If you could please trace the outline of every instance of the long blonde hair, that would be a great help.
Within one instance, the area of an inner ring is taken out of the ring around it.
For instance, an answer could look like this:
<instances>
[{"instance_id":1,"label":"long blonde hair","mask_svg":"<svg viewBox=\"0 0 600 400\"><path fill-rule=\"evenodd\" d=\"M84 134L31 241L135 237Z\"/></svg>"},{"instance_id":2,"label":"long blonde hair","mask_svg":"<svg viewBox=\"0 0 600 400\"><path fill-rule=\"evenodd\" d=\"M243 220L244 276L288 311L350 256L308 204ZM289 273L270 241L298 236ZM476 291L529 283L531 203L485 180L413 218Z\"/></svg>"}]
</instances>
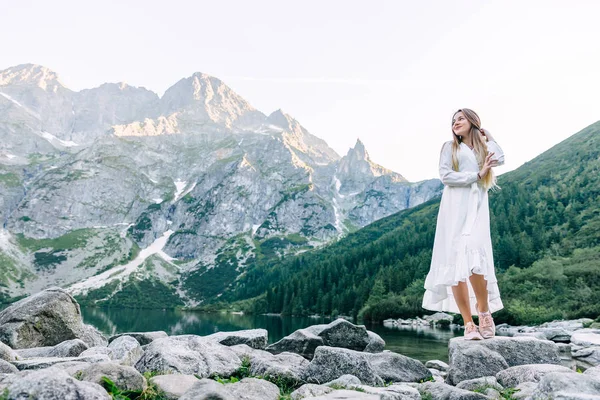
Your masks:
<instances>
[{"instance_id":1,"label":"long blonde hair","mask_svg":"<svg viewBox=\"0 0 600 400\"><path fill-rule=\"evenodd\" d=\"M453 116L452 127L454 124L454 117L458 112L462 112L465 117L471 124L470 134L472 138L473 148L480 170L482 168L486 157L488 153L488 149L485 141L481 137L480 133L481 129L481 122L479 116L472 109L463 108L455 112ZM459 167L457 154L462 138L455 134L452 129L453 138L452 149L452 167L457 172ZM495 173L490 169L487 175L482 180L483 186L487 189L497 188Z\"/></svg>"}]
</instances>

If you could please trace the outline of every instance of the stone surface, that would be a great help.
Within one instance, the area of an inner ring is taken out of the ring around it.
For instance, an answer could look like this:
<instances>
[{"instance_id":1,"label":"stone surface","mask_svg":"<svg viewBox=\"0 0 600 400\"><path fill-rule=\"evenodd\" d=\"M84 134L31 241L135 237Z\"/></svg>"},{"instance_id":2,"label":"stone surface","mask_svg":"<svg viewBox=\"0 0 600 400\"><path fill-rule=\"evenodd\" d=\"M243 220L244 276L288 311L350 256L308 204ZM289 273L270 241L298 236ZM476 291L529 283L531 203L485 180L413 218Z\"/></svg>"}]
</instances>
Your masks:
<instances>
[{"instance_id":1,"label":"stone surface","mask_svg":"<svg viewBox=\"0 0 600 400\"><path fill-rule=\"evenodd\" d=\"M555 372L544 375L531 395L533 400L560 399L567 399L571 400L600 398L600 380L588 375L575 373L571 374L557 373Z\"/></svg>"},{"instance_id":2,"label":"stone surface","mask_svg":"<svg viewBox=\"0 0 600 400\"><path fill-rule=\"evenodd\" d=\"M0 359L0 374L7 374L14 373L18 372L18 370L14 365L9 362L2 359Z\"/></svg>"},{"instance_id":3,"label":"stone surface","mask_svg":"<svg viewBox=\"0 0 600 400\"><path fill-rule=\"evenodd\" d=\"M361 381L356 376L349 374L345 374L336 379L326 383L325 382L325 386L332 387L337 389L342 388L350 389L361 385Z\"/></svg>"},{"instance_id":4,"label":"stone surface","mask_svg":"<svg viewBox=\"0 0 600 400\"><path fill-rule=\"evenodd\" d=\"M573 352L571 355L578 365L582 365L584 368L588 368L600 365L600 346L593 346L589 347L586 347Z\"/></svg>"},{"instance_id":5,"label":"stone surface","mask_svg":"<svg viewBox=\"0 0 600 400\"><path fill-rule=\"evenodd\" d=\"M64 371L57 368L49 368L44 370L34 371L24 371L14 375L10 383L5 387L8 399L71 400L111 400L111 396L99 385L89 382L82 382L70 376Z\"/></svg>"},{"instance_id":6,"label":"stone surface","mask_svg":"<svg viewBox=\"0 0 600 400\"><path fill-rule=\"evenodd\" d=\"M280 394L279 388L274 384L263 379L249 378L245 378L237 382L230 384L223 385L213 380L207 379L202 379L195 383L179 400L279 400Z\"/></svg>"},{"instance_id":7,"label":"stone surface","mask_svg":"<svg viewBox=\"0 0 600 400\"><path fill-rule=\"evenodd\" d=\"M513 388L524 382L538 382L545 375L549 373L575 373L570 369L560 365L550 364L531 364L529 365L524 365L511 367L496 374L496 378L501 385Z\"/></svg>"},{"instance_id":8,"label":"stone surface","mask_svg":"<svg viewBox=\"0 0 600 400\"><path fill-rule=\"evenodd\" d=\"M40 347L16 350L16 353L22 358L56 357L77 357L89 347L81 339L71 339L58 344L56 346Z\"/></svg>"},{"instance_id":9,"label":"stone surface","mask_svg":"<svg viewBox=\"0 0 600 400\"><path fill-rule=\"evenodd\" d=\"M204 378L193 384L178 400L237 400L227 389L224 385L219 383L214 380Z\"/></svg>"},{"instance_id":10,"label":"stone surface","mask_svg":"<svg viewBox=\"0 0 600 400\"><path fill-rule=\"evenodd\" d=\"M114 356L113 355L113 350L107 347L97 346L86 349L80 355L82 357L96 355L106 355L112 360Z\"/></svg>"},{"instance_id":11,"label":"stone surface","mask_svg":"<svg viewBox=\"0 0 600 400\"><path fill-rule=\"evenodd\" d=\"M252 329L250 330L245 330L230 332L222 332L222 331L203 337L206 339L214 341L224 345L229 346L244 344L256 349L263 349L267 346L268 338L268 331L265 329Z\"/></svg>"},{"instance_id":12,"label":"stone surface","mask_svg":"<svg viewBox=\"0 0 600 400\"><path fill-rule=\"evenodd\" d=\"M332 381L346 374L351 374L355 376L364 384L377 386L383 384L383 380L377 375L367 356L372 353L364 353L347 349L325 346L319 346L315 352L314 357L308 366L303 370L302 377L306 382L320 384Z\"/></svg>"},{"instance_id":13,"label":"stone surface","mask_svg":"<svg viewBox=\"0 0 600 400\"><path fill-rule=\"evenodd\" d=\"M44 369L59 364L77 362L94 363L110 361L109 357L105 355L91 355L93 356L79 357L66 357L62 358L58 357L46 357L36 358L14 361L13 364L20 370L35 370Z\"/></svg>"},{"instance_id":14,"label":"stone surface","mask_svg":"<svg viewBox=\"0 0 600 400\"><path fill-rule=\"evenodd\" d=\"M581 346L585 347L596 346L600 346L600 329L581 329L576 331L575 331L571 337L571 343Z\"/></svg>"},{"instance_id":15,"label":"stone surface","mask_svg":"<svg viewBox=\"0 0 600 400\"><path fill-rule=\"evenodd\" d=\"M155 384L168 400L177 400L195 384L199 380L193 375L170 374L166 375L160 375L150 378L150 383Z\"/></svg>"},{"instance_id":16,"label":"stone surface","mask_svg":"<svg viewBox=\"0 0 600 400\"><path fill-rule=\"evenodd\" d=\"M122 336L130 336L136 339L142 346L149 344L154 340L161 338L165 338L168 337L167 333L163 331L155 331L151 332L134 332L122 333L115 335L111 336L108 340L109 343Z\"/></svg>"},{"instance_id":17,"label":"stone surface","mask_svg":"<svg viewBox=\"0 0 600 400\"><path fill-rule=\"evenodd\" d=\"M83 324L79 306L73 297L63 290L55 287L43 291L14 303L0 312L0 340L14 349L49 346L54 346L66 340L78 338L83 332Z\"/></svg>"},{"instance_id":18,"label":"stone surface","mask_svg":"<svg viewBox=\"0 0 600 400\"><path fill-rule=\"evenodd\" d=\"M489 400L489 398L483 394L472 392L443 383L431 382L426 382L419 385L419 391L423 396L423 398L429 398L435 400L441 399L448 400Z\"/></svg>"},{"instance_id":19,"label":"stone surface","mask_svg":"<svg viewBox=\"0 0 600 400\"><path fill-rule=\"evenodd\" d=\"M336 390L327 394L322 395L310 398L310 400L381 400L381 395L371 394L350 390Z\"/></svg>"},{"instance_id":20,"label":"stone surface","mask_svg":"<svg viewBox=\"0 0 600 400\"><path fill-rule=\"evenodd\" d=\"M311 398L321 396L330 393L335 390L325 385L313 384L304 384L294 391L292 392L290 396L292 400L300 400L306 398Z\"/></svg>"},{"instance_id":21,"label":"stone surface","mask_svg":"<svg viewBox=\"0 0 600 400\"><path fill-rule=\"evenodd\" d=\"M133 367L121 365L110 362L99 363L93 364L81 370L77 377L81 380L92 382L102 385L102 378L106 377L115 383L117 387L123 390L140 391L144 390L147 386L146 379L136 370Z\"/></svg>"},{"instance_id":22,"label":"stone surface","mask_svg":"<svg viewBox=\"0 0 600 400\"><path fill-rule=\"evenodd\" d=\"M588 369L583 372L586 375L594 377L600 379L600 366L596 366Z\"/></svg>"},{"instance_id":23,"label":"stone surface","mask_svg":"<svg viewBox=\"0 0 600 400\"><path fill-rule=\"evenodd\" d=\"M108 341L106 338L98 329L91 325L84 324L81 332L78 337L85 342L89 347L102 346L108 346Z\"/></svg>"},{"instance_id":24,"label":"stone surface","mask_svg":"<svg viewBox=\"0 0 600 400\"><path fill-rule=\"evenodd\" d=\"M18 355L12 348L1 342L0 343L0 359L10 362L14 361L16 360Z\"/></svg>"},{"instance_id":25,"label":"stone surface","mask_svg":"<svg viewBox=\"0 0 600 400\"><path fill-rule=\"evenodd\" d=\"M393 400L421 400L421 396L418 390L409 386L400 384L395 384L384 387L374 387L365 385L361 385L356 388L364 392L364 393L371 394L379 395L380 399Z\"/></svg>"},{"instance_id":26,"label":"stone surface","mask_svg":"<svg viewBox=\"0 0 600 400\"><path fill-rule=\"evenodd\" d=\"M369 339L369 343L368 344L364 349L365 352L378 353L383 351L385 347L385 341L377 334L371 331L367 331Z\"/></svg>"},{"instance_id":27,"label":"stone surface","mask_svg":"<svg viewBox=\"0 0 600 400\"><path fill-rule=\"evenodd\" d=\"M112 352L112 359L123 365L134 366L141 357L144 351L142 349L138 341L133 337L125 335L115 339L110 343L108 347Z\"/></svg>"},{"instance_id":28,"label":"stone surface","mask_svg":"<svg viewBox=\"0 0 600 400\"><path fill-rule=\"evenodd\" d=\"M456 385L457 388L466 390L471 391L475 391L476 389L480 389L484 387L491 387L499 391L504 389L502 385L498 383L497 379L493 376L484 377L468 380L462 381Z\"/></svg>"},{"instance_id":29,"label":"stone surface","mask_svg":"<svg viewBox=\"0 0 600 400\"><path fill-rule=\"evenodd\" d=\"M180 336L172 336L155 340L148 345L135 367L139 372L153 371L162 373L169 372L184 374L196 374L201 377L206 377L217 375L227 378L241 367L241 361L235 352L228 347L211 341L205 340L201 336L191 335L182 335Z\"/></svg>"},{"instance_id":30,"label":"stone surface","mask_svg":"<svg viewBox=\"0 0 600 400\"><path fill-rule=\"evenodd\" d=\"M303 370L310 362L298 354L286 352L274 355L266 351L257 349L253 349L246 345L237 345L230 348L242 359L245 357L249 357L251 375L260 376L268 376L281 379L296 381L300 381Z\"/></svg>"},{"instance_id":31,"label":"stone surface","mask_svg":"<svg viewBox=\"0 0 600 400\"><path fill-rule=\"evenodd\" d=\"M456 385L462 381L469 380L486 376L494 376L499 372L509 367L505 359L498 353L483 346L472 346L463 348L459 351L455 351L451 356L450 362L450 366L447 377L447 382L451 384Z\"/></svg>"},{"instance_id":32,"label":"stone surface","mask_svg":"<svg viewBox=\"0 0 600 400\"><path fill-rule=\"evenodd\" d=\"M431 378L431 372L419 361L394 352L384 352L382 353L366 353L366 357L372 366L376 374L386 382L417 382Z\"/></svg>"},{"instance_id":33,"label":"stone surface","mask_svg":"<svg viewBox=\"0 0 600 400\"><path fill-rule=\"evenodd\" d=\"M430 368L436 369L442 371L446 371L449 369L449 365L446 363L442 361L438 360L430 360L425 363L425 367Z\"/></svg>"},{"instance_id":34,"label":"stone surface","mask_svg":"<svg viewBox=\"0 0 600 400\"><path fill-rule=\"evenodd\" d=\"M266 347L266 350L274 354L277 354L283 352L290 352L298 354L308 359L312 359L312 358L317 347L324 345L324 342L322 338L305 329L300 329L272 344Z\"/></svg>"}]
</instances>

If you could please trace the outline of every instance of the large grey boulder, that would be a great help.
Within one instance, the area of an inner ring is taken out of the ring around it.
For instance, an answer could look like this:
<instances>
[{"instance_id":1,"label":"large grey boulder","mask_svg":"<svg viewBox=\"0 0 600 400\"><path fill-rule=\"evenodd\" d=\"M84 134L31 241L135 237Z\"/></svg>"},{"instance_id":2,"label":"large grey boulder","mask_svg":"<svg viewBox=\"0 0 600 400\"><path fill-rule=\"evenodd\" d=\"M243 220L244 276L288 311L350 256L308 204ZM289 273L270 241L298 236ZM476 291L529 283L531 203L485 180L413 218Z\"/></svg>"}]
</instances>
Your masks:
<instances>
[{"instance_id":1,"label":"large grey boulder","mask_svg":"<svg viewBox=\"0 0 600 400\"><path fill-rule=\"evenodd\" d=\"M335 390L329 393L322 395L314 397L310 397L310 400L382 400L381 396L377 394L372 394L351 390L347 390L343 389L341 390Z\"/></svg>"},{"instance_id":2,"label":"large grey boulder","mask_svg":"<svg viewBox=\"0 0 600 400\"><path fill-rule=\"evenodd\" d=\"M341 348L325 346L320 346L316 350L312 360L302 373L302 377L306 382L319 384L329 382L346 374L351 374L357 377L363 383L369 385L381 386L384 382L377 374L370 362L367 356L372 353L367 353Z\"/></svg>"},{"instance_id":3,"label":"large grey boulder","mask_svg":"<svg viewBox=\"0 0 600 400\"><path fill-rule=\"evenodd\" d=\"M75 299L65 291L57 287L53 287L19 301L0 311L0 340L14 349L48 346L53 346L67 340L80 337L83 332L82 318L79 306Z\"/></svg>"},{"instance_id":4,"label":"large grey boulder","mask_svg":"<svg viewBox=\"0 0 600 400\"><path fill-rule=\"evenodd\" d=\"M600 380L591 376L576 373L572 374L558 373L549 373L542 377L532 395L532 400L561 399L567 399L571 400L600 398Z\"/></svg>"},{"instance_id":5,"label":"large grey boulder","mask_svg":"<svg viewBox=\"0 0 600 400\"><path fill-rule=\"evenodd\" d=\"M450 366L446 363L440 360L430 360L425 363L425 367L432 369L436 369L440 371L448 371L449 367Z\"/></svg>"},{"instance_id":6,"label":"large grey boulder","mask_svg":"<svg viewBox=\"0 0 600 400\"><path fill-rule=\"evenodd\" d=\"M170 374L166 375L160 375L150 378L150 383L156 386L164 397L168 400L177 400L185 393L196 383L200 380L193 375Z\"/></svg>"},{"instance_id":7,"label":"large grey boulder","mask_svg":"<svg viewBox=\"0 0 600 400\"><path fill-rule=\"evenodd\" d=\"M392 400L421 400L421 396L418 390L409 386L400 384L394 384L384 387L374 387L365 385L361 385L357 386L355 390L359 390L364 393L369 394L380 395L379 399Z\"/></svg>"},{"instance_id":8,"label":"large grey boulder","mask_svg":"<svg viewBox=\"0 0 600 400\"><path fill-rule=\"evenodd\" d=\"M290 394L291 400L299 400L307 398L311 398L321 396L332 392L336 389L323 385L315 384L304 384Z\"/></svg>"},{"instance_id":9,"label":"large grey boulder","mask_svg":"<svg viewBox=\"0 0 600 400\"><path fill-rule=\"evenodd\" d=\"M473 346L462 349L451 354L450 362L450 366L447 377L447 382L451 384L456 385L462 381L488 376L494 376L499 372L509 367L505 359L499 354L483 346Z\"/></svg>"},{"instance_id":10,"label":"large grey boulder","mask_svg":"<svg viewBox=\"0 0 600 400\"><path fill-rule=\"evenodd\" d=\"M433 382L426 382L419 385L418 389L422 396L422 398L428 398L436 400L488 400L490 399L483 394L469 391L443 383Z\"/></svg>"},{"instance_id":11,"label":"large grey boulder","mask_svg":"<svg viewBox=\"0 0 600 400\"><path fill-rule=\"evenodd\" d=\"M123 365L134 366L141 357L144 351L137 340L130 336L121 336L110 343L108 347L112 352L112 359Z\"/></svg>"},{"instance_id":12,"label":"large grey boulder","mask_svg":"<svg viewBox=\"0 0 600 400\"><path fill-rule=\"evenodd\" d=\"M71 339L58 344L55 346L38 347L16 350L16 352L20 358L58 357L77 357L84 351L88 349L88 345L80 339Z\"/></svg>"},{"instance_id":13,"label":"large grey boulder","mask_svg":"<svg viewBox=\"0 0 600 400\"><path fill-rule=\"evenodd\" d=\"M278 400L280 397L280 390L276 385L266 380L253 378L245 378L240 381L230 384L223 385L213 380L207 379L201 379L190 388L184 395L180 397L180 400Z\"/></svg>"},{"instance_id":14,"label":"large grey boulder","mask_svg":"<svg viewBox=\"0 0 600 400\"><path fill-rule=\"evenodd\" d=\"M346 348L351 350L364 351L368 348L371 353L383 349L381 345L385 346L385 342L375 334L370 335L364 325L355 325L343 318L339 318L328 324L315 325L302 329L298 330L276 342L266 347L266 350L275 354L286 351L296 353L301 355L308 359L311 359L317 346L325 346Z\"/></svg>"},{"instance_id":15,"label":"large grey boulder","mask_svg":"<svg viewBox=\"0 0 600 400\"><path fill-rule=\"evenodd\" d=\"M499 391L503 390L505 388L500 384L499 384L496 378L492 376L484 377L468 380L462 381L456 385L457 388L470 391L474 391L489 387Z\"/></svg>"},{"instance_id":16,"label":"large grey boulder","mask_svg":"<svg viewBox=\"0 0 600 400\"><path fill-rule=\"evenodd\" d=\"M103 377L107 377L116 384L116 386L123 390L138 391L145 390L147 386L146 379L136 370L133 367L121 365L110 362L103 362L90 365L86 368L82 369L78 375L78 379L85 381L92 382L102 385L103 383Z\"/></svg>"},{"instance_id":17,"label":"large grey boulder","mask_svg":"<svg viewBox=\"0 0 600 400\"><path fill-rule=\"evenodd\" d=\"M12 375L9 382L0 382L0 390L6 390L6 398L18 400L25 399L56 400L112 400L111 396L99 385L94 383L80 381L72 377L64 371L54 367L37 371L25 371Z\"/></svg>"},{"instance_id":18,"label":"large grey boulder","mask_svg":"<svg viewBox=\"0 0 600 400\"><path fill-rule=\"evenodd\" d=\"M2 359L0 359L0 374L7 374L14 373L18 372L18 370L14 365L9 362Z\"/></svg>"},{"instance_id":19,"label":"large grey boulder","mask_svg":"<svg viewBox=\"0 0 600 400\"><path fill-rule=\"evenodd\" d=\"M571 343L576 345L585 347L596 346L600 346L600 329L591 329L582 329L575 331L571 337Z\"/></svg>"},{"instance_id":20,"label":"large grey boulder","mask_svg":"<svg viewBox=\"0 0 600 400\"><path fill-rule=\"evenodd\" d=\"M583 372L586 375L594 377L600 379L600 366L596 366L588 369Z\"/></svg>"},{"instance_id":21,"label":"large grey boulder","mask_svg":"<svg viewBox=\"0 0 600 400\"><path fill-rule=\"evenodd\" d=\"M91 325L84 324L82 328L82 332L77 336L86 343L89 347L102 346L108 346L108 341L106 338L98 329Z\"/></svg>"},{"instance_id":22,"label":"large grey boulder","mask_svg":"<svg viewBox=\"0 0 600 400\"><path fill-rule=\"evenodd\" d=\"M300 329L272 344L266 347L266 350L274 354L277 354L283 352L290 352L298 354L308 359L312 359L316 348L325 344L322 338L305 329Z\"/></svg>"},{"instance_id":23,"label":"large grey boulder","mask_svg":"<svg viewBox=\"0 0 600 400\"><path fill-rule=\"evenodd\" d=\"M171 372L183 374L195 374L201 377L209 377L215 375L226 377L230 376L240 368L242 362L235 352L228 347L211 341L206 340L199 336L193 335L182 335L153 340L146 348L142 356L134 366L139 372L155 372L164 373Z\"/></svg>"},{"instance_id":24,"label":"large grey boulder","mask_svg":"<svg viewBox=\"0 0 600 400\"><path fill-rule=\"evenodd\" d=\"M168 337L167 333L163 331L154 331L150 332L134 332L122 333L115 335L111 336L108 340L109 343L122 336L130 336L136 339L142 346L149 344L153 341L157 339L164 338Z\"/></svg>"},{"instance_id":25,"label":"large grey boulder","mask_svg":"<svg viewBox=\"0 0 600 400\"><path fill-rule=\"evenodd\" d=\"M83 357L95 355L107 355L112 361L113 357L114 359L113 350L107 347L99 346L94 346L96 347L91 347L81 353L80 356Z\"/></svg>"},{"instance_id":26,"label":"large grey boulder","mask_svg":"<svg viewBox=\"0 0 600 400\"><path fill-rule=\"evenodd\" d=\"M529 365L524 365L511 367L497 373L496 378L501 385L513 388L524 382L539 382L543 376L549 373L566 373L571 374L575 372L568 368L560 365L550 364L531 364Z\"/></svg>"},{"instance_id":27,"label":"large grey boulder","mask_svg":"<svg viewBox=\"0 0 600 400\"><path fill-rule=\"evenodd\" d=\"M572 352L572 357L578 365L583 367L587 369L588 368L600 365L600 346L592 346L577 350Z\"/></svg>"},{"instance_id":28,"label":"large grey boulder","mask_svg":"<svg viewBox=\"0 0 600 400\"><path fill-rule=\"evenodd\" d=\"M105 355L91 355L93 356L79 357L49 357L33 358L14 361L13 364L20 370L36 370L48 368L58 364L78 362L91 363L110 361L109 357Z\"/></svg>"},{"instance_id":29,"label":"large grey boulder","mask_svg":"<svg viewBox=\"0 0 600 400\"><path fill-rule=\"evenodd\" d=\"M336 379L325 384L325 386L340 389L340 388L351 389L359 386L363 383L355 376L350 374L346 374Z\"/></svg>"},{"instance_id":30,"label":"large grey boulder","mask_svg":"<svg viewBox=\"0 0 600 400\"><path fill-rule=\"evenodd\" d=\"M199 380L180 397L179 400L236 400L224 385L211 379L204 378Z\"/></svg>"},{"instance_id":31,"label":"large grey boulder","mask_svg":"<svg viewBox=\"0 0 600 400\"><path fill-rule=\"evenodd\" d=\"M494 376L499 372L511 366L533 364L560 364L560 359L558 347L554 342L527 337L497 337L490 339L475 341L465 340L461 337L451 339L449 343L449 361L448 382L455 385L464 380L477 378L485 376Z\"/></svg>"},{"instance_id":32,"label":"large grey boulder","mask_svg":"<svg viewBox=\"0 0 600 400\"><path fill-rule=\"evenodd\" d=\"M229 347L243 360L247 356L250 366L250 374L254 376L262 376L294 381L301 381L301 376L303 371L310 362L298 354L286 352L274 355L266 351L251 348L247 345L243 344Z\"/></svg>"},{"instance_id":33,"label":"large grey boulder","mask_svg":"<svg viewBox=\"0 0 600 400\"><path fill-rule=\"evenodd\" d=\"M268 331L265 329L252 329L250 330L245 330L229 332L219 332L203 337L206 339L214 341L227 346L232 346L241 344L245 344L256 349L263 349L267 346L268 340Z\"/></svg>"},{"instance_id":34,"label":"large grey boulder","mask_svg":"<svg viewBox=\"0 0 600 400\"><path fill-rule=\"evenodd\" d=\"M365 357L370 363L376 374L386 382L417 382L431 378L432 374L425 366L422 362L397 353L387 351L380 353L365 353Z\"/></svg>"},{"instance_id":35,"label":"large grey boulder","mask_svg":"<svg viewBox=\"0 0 600 400\"><path fill-rule=\"evenodd\" d=\"M368 344L364 349L363 351L368 352L375 353L379 353L383 351L385 347L385 341L377 334L371 331L367 331L369 339L369 343Z\"/></svg>"},{"instance_id":36,"label":"large grey boulder","mask_svg":"<svg viewBox=\"0 0 600 400\"><path fill-rule=\"evenodd\" d=\"M10 362L14 361L17 359L18 355L12 348L1 342L0 343L0 359L3 360Z\"/></svg>"}]
</instances>

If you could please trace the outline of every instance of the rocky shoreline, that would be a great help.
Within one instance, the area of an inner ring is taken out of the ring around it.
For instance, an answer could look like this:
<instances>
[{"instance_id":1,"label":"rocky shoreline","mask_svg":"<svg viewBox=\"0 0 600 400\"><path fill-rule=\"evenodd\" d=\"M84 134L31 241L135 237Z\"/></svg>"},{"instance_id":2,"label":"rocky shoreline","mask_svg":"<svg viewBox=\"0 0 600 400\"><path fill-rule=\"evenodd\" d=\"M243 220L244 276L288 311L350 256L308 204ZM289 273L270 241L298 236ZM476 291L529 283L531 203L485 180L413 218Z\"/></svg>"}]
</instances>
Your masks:
<instances>
[{"instance_id":1,"label":"rocky shoreline","mask_svg":"<svg viewBox=\"0 0 600 400\"><path fill-rule=\"evenodd\" d=\"M507 335L483 341L465 341L460 337L449 341L449 364L434 359L425 363L385 349L385 341L375 333L341 318L329 323L300 329L268 346L268 331L261 329L221 332L206 336L190 335L169 336L164 332L145 332L123 333L106 339L96 328L83 324L78 303L62 289L51 288L13 304L0 312L0 399L183 399L261 400L338 399L548 399L583 399L600 398L600 328L593 326L593 320L560 321L533 327L498 326L499 331ZM447 315L430 316L415 324L439 324Z\"/></svg>"}]
</instances>

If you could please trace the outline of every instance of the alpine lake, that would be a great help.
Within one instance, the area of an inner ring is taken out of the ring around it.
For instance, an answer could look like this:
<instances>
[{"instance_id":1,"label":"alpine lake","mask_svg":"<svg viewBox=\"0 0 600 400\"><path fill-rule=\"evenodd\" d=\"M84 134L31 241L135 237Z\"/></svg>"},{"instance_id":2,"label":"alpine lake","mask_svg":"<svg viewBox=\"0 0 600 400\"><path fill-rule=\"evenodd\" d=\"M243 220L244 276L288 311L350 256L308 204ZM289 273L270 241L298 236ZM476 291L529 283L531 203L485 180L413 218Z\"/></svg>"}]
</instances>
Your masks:
<instances>
[{"instance_id":1,"label":"alpine lake","mask_svg":"<svg viewBox=\"0 0 600 400\"><path fill-rule=\"evenodd\" d=\"M126 309L82 307L81 311L85 323L93 325L108 336L124 332L164 331L170 335L194 334L202 336L221 331L232 331L262 328L268 330L268 343L273 343L299 329L318 324L327 324L334 319L322 317L297 317L273 315L261 315L230 313L211 313L165 309L161 310L149 309ZM452 338L463 334L462 330L453 330L446 328L438 328L403 326L388 327L376 324L365 324L367 329L380 335L387 344L384 348L424 362L435 359L448 362L448 341Z\"/></svg>"}]
</instances>

